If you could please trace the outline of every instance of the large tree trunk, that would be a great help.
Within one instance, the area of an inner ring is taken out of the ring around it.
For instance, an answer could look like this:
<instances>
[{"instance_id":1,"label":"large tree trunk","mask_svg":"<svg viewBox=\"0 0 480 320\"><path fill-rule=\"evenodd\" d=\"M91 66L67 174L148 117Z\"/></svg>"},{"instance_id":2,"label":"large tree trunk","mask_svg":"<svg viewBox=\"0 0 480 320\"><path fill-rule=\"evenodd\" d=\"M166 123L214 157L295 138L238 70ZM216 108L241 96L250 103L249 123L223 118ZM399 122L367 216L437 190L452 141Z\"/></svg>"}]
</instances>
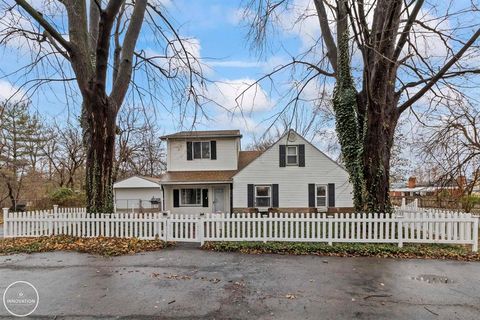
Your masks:
<instances>
[{"instance_id":1,"label":"large tree trunk","mask_svg":"<svg viewBox=\"0 0 480 320\"><path fill-rule=\"evenodd\" d=\"M367 115L367 120L363 140L363 176L365 183L365 189L366 195L365 199L367 211L372 212L391 212L392 209L389 194L390 176L389 178L391 149L393 145L394 136L398 118L398 113L395 108L391 108L384 104L380 105L371 99L363 97L368 104L366 109ZM392 99L386 98L384 103L392 103ZM393 91L386 96L393 97Z\"/></svg>"},{"instance_id":2,"label":"large tree trunk","mask_svg":"<svg viewBox=\"0 0 480 320\"><path fill-rule=\"evenodd\" d=\"M114 151L116 128L116 119L117 109L115 104L109 98L105 98L89 103L85 103L86 111L86 115L89 131L87 145L86 178L87 208L87 212L113 212L113 194L112 185L113 183Z\"/></svg>"}]
</instances>

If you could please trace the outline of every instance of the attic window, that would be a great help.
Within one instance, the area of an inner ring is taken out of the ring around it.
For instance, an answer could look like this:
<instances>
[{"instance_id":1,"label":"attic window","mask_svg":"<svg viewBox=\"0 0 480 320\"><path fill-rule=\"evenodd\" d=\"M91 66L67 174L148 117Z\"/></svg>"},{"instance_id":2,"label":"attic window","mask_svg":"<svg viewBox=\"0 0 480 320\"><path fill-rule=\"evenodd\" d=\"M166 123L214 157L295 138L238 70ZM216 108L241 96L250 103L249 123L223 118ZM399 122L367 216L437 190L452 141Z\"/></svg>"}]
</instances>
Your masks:
<instances>
[{"instance_id":1,"label":"attic window","mask_svg":"<svg viewBox=\"0 0 480 320\"><path fill-rule=\"evenodd\" d=\"M287 157L286 161L287 165L298 165L298 146L287 146Z\"/></svg>"}]
</instances>

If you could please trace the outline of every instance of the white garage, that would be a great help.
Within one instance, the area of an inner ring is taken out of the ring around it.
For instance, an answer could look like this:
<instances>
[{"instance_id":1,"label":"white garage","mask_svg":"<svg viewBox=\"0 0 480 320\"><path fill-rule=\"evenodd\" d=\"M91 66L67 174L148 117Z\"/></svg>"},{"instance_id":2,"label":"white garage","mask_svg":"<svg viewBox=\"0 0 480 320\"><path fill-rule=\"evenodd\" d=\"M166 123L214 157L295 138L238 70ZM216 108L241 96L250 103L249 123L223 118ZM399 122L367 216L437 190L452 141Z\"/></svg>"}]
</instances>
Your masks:
<instances>
[{"instance_id":1,"label":"white garage","mask_svg":"<svg viewBox=\"0 0 480 320\"><path fill-rule=\"evenodd\" d=\"M113 187L114 195L115 212L157 212L163 210L164 206L163 201L163 194L162 187L157 178L138 176L133 176L116 182Z\"/></svg>"}]
</instances>

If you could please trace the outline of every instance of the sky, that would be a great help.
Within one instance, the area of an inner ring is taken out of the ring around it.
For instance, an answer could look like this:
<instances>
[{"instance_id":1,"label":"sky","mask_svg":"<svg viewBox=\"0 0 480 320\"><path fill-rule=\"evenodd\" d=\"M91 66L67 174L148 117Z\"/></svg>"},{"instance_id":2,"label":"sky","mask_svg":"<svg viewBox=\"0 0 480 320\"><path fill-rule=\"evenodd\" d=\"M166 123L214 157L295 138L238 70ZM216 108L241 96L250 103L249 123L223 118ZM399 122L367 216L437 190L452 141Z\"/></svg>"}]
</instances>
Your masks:
<instances>
[{"instance_id":1,"label":"sky","mask_svg":"<svg viewBox=\"0 0 480 320\"><path fill-rule=\"evenodd\" d=\"M247 39L249 16L244 16L243 1L237 0L154 0L161 3L181 36L188 39L187 46L190 52L201 61L205 77L210 81L206 85L206 94L217 104L209 103L205 107L206 116L193 117L192 109L186 118L181 118L175 107L176 102L168 97L159 95L156 102L150 102L147 107L147 113L157 122L163 134L183 129L240 129L244 135L244 146L265 135L284 105L283 94L294 81L285 73L276 78L274 88L268 80L254 86L243 94L241 111L236 107L239 94L255 81L279 65L287 63L294 57L313 45L320 35L318 20L314 13L313 0L291 0L290 10L282 14L281 18L271 30L267 48L261 53L252 49L251 42ZM314 116L323 133L306 137L333 158L338 157L338 148L331 148L331 139L334 135L334 122L329 111L329 94L332 90L334 83L328 83L320 89L313 81L304 91L305 102L299 116L304 125ZM62 85L54 82L40 88L34 93L27 91L33 109L46 119L54 119L58 122L74 121L78 115L81 100L72 82L73 91L65 91ZM17 97L27 92L25 88L18 89L23 80L11 74L29 61L28 46L14 41L10 47L4 48L0 52L0 99L4 99L16 94ZM137 45L151 56L162 52L153 40L149 29L144 26ZM420 43L420 47L433 57L443 55L440 39L428 38ZM309 100L317 97L323 89L326 93L324 102L313 104ZM38 8L47 0L28 1ZM454 1L454 5L469 5L469 0ZM424 13L434 17L438 8L434 8ZM47 68L46 74L52 78L56 77L51 68ZM296 23L301 15L308 16L302 23ZM457 23L459 21L441 21L445 25ZM66 26L65 22L58 18L56 24ZM353 55L353 61L359 61L361 57ZM322 113L315 112L319 108L327 111ZM19 20L18 23L28 24L28 21ZM464 21L467 26L473 21ZM63 64L64 68L68 70L68 64ZM475 20L476 16L472 15L470 20ZM409 124L410 129L415 125ZM466 35L470 31L466 28Z\"/></svg>"}]
</instances>

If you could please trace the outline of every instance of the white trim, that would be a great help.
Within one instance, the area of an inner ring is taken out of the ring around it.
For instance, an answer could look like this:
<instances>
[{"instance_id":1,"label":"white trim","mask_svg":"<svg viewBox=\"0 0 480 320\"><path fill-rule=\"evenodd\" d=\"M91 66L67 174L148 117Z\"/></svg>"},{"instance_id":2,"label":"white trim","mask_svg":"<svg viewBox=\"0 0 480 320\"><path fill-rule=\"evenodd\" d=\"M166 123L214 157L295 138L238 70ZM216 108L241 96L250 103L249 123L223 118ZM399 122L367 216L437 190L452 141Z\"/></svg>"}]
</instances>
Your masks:
<instances>
[{"instance_id":1,"label":"white trim","mask_svg":"<svg viewBox=\"0 0 480 320\"><path fill-rule=\"evenodd\" d=\"M256 184L258 185L254 185L254 205L256 208L267 209L265 208L270 208L272 205L272 185L270 184ZM268 189L268 196L258 196L257 193L257 187L267 187ZM268 198L269 200L269 205L267 206L258 206L257 203L257 197L260 198Z\"/></svg>"}]
</instances>

